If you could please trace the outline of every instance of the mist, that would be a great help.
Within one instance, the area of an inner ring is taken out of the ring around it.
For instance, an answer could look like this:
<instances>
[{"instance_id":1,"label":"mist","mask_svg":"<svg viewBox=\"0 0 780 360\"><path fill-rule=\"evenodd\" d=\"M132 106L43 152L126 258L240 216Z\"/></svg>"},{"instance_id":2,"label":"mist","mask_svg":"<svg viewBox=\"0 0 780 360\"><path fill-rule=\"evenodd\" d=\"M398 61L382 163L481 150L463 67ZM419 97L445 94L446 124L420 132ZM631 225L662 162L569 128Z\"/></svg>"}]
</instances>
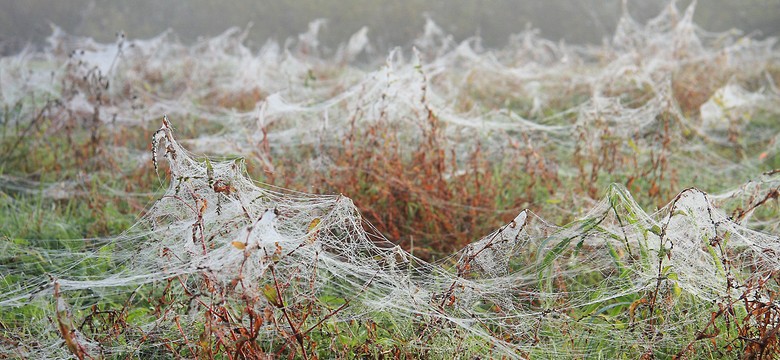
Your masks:
<instances>
[{"instance_id":1,"label":"mist","mask_svg":"<svg viewBox=\"0 0 780 360\"><path fill-rule=\"evenodd\" d=\"M319 38L325 50L332 49L365 26L374 50L383 52L395 46L405 46L422 33L426 18L432 19L457 41L476 36L481 38L483 46L493 48L505 46L510 36L530 27L539 30L543 38L577 44L587 43L598 44L610 37L625 7L631 16L639 21L644 21L658 14L668 2L661 0L627 0L625 6L621 0L555 0L547 1L517 0L445 0L363 1L356 0L234 1L228 5L214 0L170 1L135 0L129 1L83 0L63 1L41 0L1 0L0 5L0 52L7 54L17 52L27 44L41 47L51 32L51 23L71 34L90 37L103 42L113 42L117 32L124 32L130 38L149 38L169 29L184 43L191 43L199 38L214 36L233 26L250 27L247 45L256 49L270 39L282 42L306 31L308 23L316 19L326 19ZM711 0L698 2L694 21L707 31L723 31L736 29L759 38L780 35L780 0L753 0L743 1ZM676 5L682 9L691 1L679 1Z\"/></svg>"}]
</instances>

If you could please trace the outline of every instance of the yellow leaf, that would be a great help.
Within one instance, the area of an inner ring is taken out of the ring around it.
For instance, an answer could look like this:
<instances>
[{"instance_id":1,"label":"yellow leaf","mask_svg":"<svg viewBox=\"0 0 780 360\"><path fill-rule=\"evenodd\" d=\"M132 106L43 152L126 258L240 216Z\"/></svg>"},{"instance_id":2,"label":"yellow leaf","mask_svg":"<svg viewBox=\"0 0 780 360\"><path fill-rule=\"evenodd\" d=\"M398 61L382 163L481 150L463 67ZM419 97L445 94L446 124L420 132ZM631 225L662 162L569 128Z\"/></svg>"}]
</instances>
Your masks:
<instances>
[{"instance_id":1,"label":"yellow leaf","mask_svg":"<svg viewBox=\"0 0 780 360\"><path fill-rule=\"evenodd\" d=\"M316 241L319 231L317 228L321 221L319 218L314 218L309 225L308 230L309 236L307 240L307 243L312 244Z\"/></svg>"},{"instance_id":2,"label":"yellow leaf","mask_svg":"<svg viewBox=\"0 0 780 360\"><path fill-rule=\"evenodd\" d=\"M648 303L647 299L643 298L642 298L635 301L630 305L629 309L629 313L631 321L634 321L634 317L635 311L637 307L643 304L647 304Z\"/></svg>"},{"instance_id":3,"label":"yellow leaf","mask_svg":"<svg viewBox=\"0 0 780 360\"><path fill-rule=\"evenodd\" d=\"M640 153L640 151L638 147L635 142L631 139L629 137L628 142L628 144L635 153L638 154Z\"/></svg>"},{"instance_id":4,"label":"yellow leaf","mask_svg":"<svg viewBox=\"0 0 780 360\"><path fill-rule=\"evenodd\" d=\"M231 244L236 248L240 250L244 250L246 248L246 244L242 242L238 241L233 241Z\"/></svg>"},{"instance_id":5,"label":"yellow leaf","mask_svg":"<svg viewBox=\"0 0 780 360\"><path fill-rule=\"evenodd\" d=\"M322 221L318 218L314 218L309 225L308 230L310 232L316 228L320 223Z\"/></svg>"}]
</instances>

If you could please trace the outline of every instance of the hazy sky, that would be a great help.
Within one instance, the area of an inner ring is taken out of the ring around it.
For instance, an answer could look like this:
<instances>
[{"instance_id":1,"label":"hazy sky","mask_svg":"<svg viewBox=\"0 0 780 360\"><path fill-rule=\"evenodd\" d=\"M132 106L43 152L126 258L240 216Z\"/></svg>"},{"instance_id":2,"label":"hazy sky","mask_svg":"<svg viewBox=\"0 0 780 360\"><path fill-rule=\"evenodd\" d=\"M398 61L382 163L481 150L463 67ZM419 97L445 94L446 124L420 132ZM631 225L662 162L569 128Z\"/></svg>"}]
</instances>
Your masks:
<instances>
[{"instance_id":1,"label":"hazy sky","mask_svg":"<svg viewBox=\"0 0 780 360\"><path fill-rule=\"evenodd\" d=\"M502 46L510 35L523 30L528 24L539 29L544 37L576 43L587 42L596 43L611 35L621 11L621 0L407 0L397 1L375 0L237 0L226 2L211 0L164 1L148 0L0 0L0 42L7 48L31 41L40 44L51 33L50 23L57 24L69 33L94 37L101 41L112 41L117 31L124 31L131 38L149 38L171 27L182 41L189 42L201 36L213 36L232 26L244 26L253 22L249 41L257 46L270 37L280 41L304 31L311 20L324 17L329 21L320 36L324 44L332 46L346 40L350 35L364 26L369 26L369 37L374 45L381 49L397 45L406 45L422 32L425 17L429 16L458 40L479 34L486 46ZM780 31L780 0L702 0L698 3L695 20L705 29L721 31L736 28L758 36L777 35ZM643 21L657 14L668 2L664 0L627 0L631 16ZM678 7L685 7L691 1L678 1Z\"/></svg>"}]
</instances>

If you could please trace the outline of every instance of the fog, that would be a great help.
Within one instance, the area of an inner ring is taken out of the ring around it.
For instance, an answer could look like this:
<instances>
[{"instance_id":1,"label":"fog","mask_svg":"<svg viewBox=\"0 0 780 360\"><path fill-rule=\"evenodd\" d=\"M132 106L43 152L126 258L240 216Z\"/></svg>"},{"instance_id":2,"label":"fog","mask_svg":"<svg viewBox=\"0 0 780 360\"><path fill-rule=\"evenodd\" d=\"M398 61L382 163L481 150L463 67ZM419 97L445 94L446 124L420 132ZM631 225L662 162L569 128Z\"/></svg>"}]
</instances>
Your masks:
<instances>
[{"instance_id":1,"label":"fog","mask_svg":"<svg viewBox=\"0 0 780 360\"><path fill-rule=\"evenodd\" d=\"M188 43L205 36L213 36L232 26L251 26L248 45L258 47L269 39L281 41L305 31L309 22L319 18L328 20L319 37L326 47L334 47L364 26L368 27L370 41L378 52L394 46L404 46L422 32L425 18L429 17L457 40L479 35L485 47L499 47L505 44L509 36L530 26L538 29L545 38L573 43L600 43L612 33L624 6L621 0L411 0L395 1L373 0L324 0L262 1L244 0L232 1L227 5L220 1L210 0L175 1L136 0L122 1L92 0L0 0L0 51L7 54L17 51L28 43L40 46L51 32L50 24L55 24L72 34L93 37L100 41L112 41L119 30L131 38L146 38L154 36L170 28L182 42ZM738 29L755 37L777 36L780 32L780 0L750 0L744 1L708 0L698 2L694 21L706 30L719 31ZM626 6L632 17L641 21L656 15L668 2L664 0L628 0ZM683 8L691 1L678 1L676 6Z\"/></svg>"}]
</instances>

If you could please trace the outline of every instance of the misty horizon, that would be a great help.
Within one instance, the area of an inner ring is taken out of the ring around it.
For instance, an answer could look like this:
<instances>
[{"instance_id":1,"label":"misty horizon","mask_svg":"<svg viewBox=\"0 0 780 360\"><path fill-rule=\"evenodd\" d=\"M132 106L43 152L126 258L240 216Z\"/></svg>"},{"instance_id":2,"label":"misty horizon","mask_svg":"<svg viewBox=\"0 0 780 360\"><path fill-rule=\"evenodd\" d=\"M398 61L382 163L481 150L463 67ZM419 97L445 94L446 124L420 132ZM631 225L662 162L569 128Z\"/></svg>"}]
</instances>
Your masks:
<instances>
[{"instance_id":1,"label":"misty horizon","mask_svg":"<svg viewBox=\"0 0 780 360\"><path fill-rule=\"evenodd\" d=\"M134 39L152 38L170 29L177 38L186 44L218 35L232 27L248 28L247 45L257 49L270 39L281 43L307 31L308 24L317 19L325 19L324 25L319 33L319 40L324 49L334 49L364 27L368 29L367 37L374 48L383 52L395 46L406 46L423 33L426 19L430 18L457 42L476 36L480 38L483 46L493 48L505 46L512 35L530 28L538 30L543 38L575 44L599 44L611 37L624 10L620 0L596 1L559 0L542 3L531 1L498 1L487 3L475 0L446 1L358 2L314 2L301 0L290 2L235 2L227 6L208 0L159 4L151 1L141 0L121 3L92 0L81 0L64 3L45 0L22 1L5 0L0 3L0 49L5 53L17 52L27 43L43 47L53 24L72 35L90 37L100 42L113 42L117 33L121 32ZM777 35L779 31L780 1L760 1L756 0L735 4L724 1L698 2L693 20L706 31L740 30L743 34L759 38ZM646 1L627 1L626 6L631 18L643 23L659 14L669 2L661 0ZM679 1L676 6L683 12L690 1Z\"/></svg>"}]
</instances>

